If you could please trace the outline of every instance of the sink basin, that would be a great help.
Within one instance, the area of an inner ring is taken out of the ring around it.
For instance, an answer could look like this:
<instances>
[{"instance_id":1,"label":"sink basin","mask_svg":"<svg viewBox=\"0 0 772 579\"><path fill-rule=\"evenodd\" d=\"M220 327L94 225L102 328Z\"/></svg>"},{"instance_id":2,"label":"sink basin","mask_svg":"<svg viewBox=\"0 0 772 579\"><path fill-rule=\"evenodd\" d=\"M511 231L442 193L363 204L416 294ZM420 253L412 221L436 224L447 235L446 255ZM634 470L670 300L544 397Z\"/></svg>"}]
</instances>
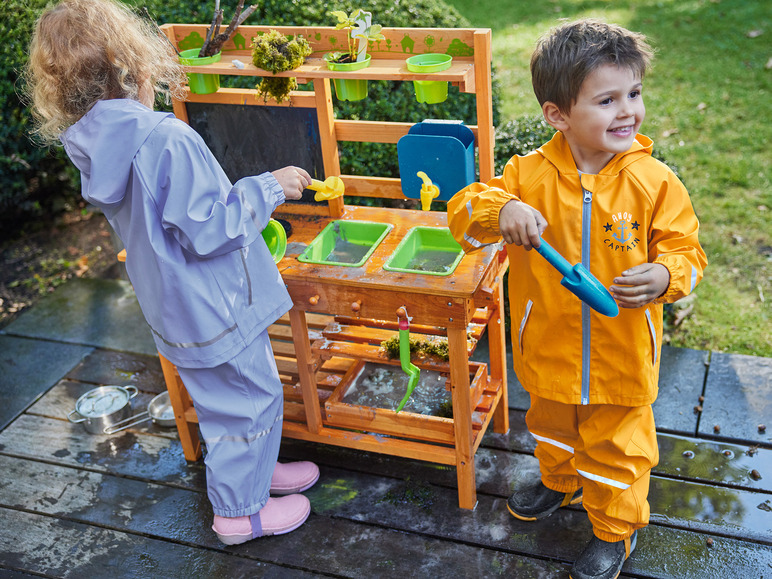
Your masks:
<instances>
[{"instance_id":1,"label":"sink basin","mask_svg":"<svg viewBox=\"0 0 772 579\"><path fill-rule=\"evenodd\" d=\"M410 229L395 251L383 266L385 270L429 275L442 276L451 275L464 255L461 247L453 238L448 228L440 227L415 227Z\"/></svg>"},{"instance_id":2,"label":"sink basin","mask_svg":"<svg viewBox=\"0 0 772 579\"><path fill-rule=\"evenodd\" d=\"M360 266L365 263L378 245L394 226L390 224L360 221L337 220L330 223L319 233L297 259L302 262L309 263L356 267Z\"/></svg>"}]
</instances>

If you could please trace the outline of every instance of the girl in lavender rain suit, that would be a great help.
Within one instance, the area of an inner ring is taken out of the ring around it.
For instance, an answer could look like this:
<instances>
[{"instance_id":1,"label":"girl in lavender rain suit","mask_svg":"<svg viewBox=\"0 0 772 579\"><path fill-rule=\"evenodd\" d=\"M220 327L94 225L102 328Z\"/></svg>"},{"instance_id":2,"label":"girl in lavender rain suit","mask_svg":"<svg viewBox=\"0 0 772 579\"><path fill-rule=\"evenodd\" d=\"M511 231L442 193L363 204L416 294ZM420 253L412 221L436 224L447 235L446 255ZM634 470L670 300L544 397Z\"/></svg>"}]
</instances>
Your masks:
<instances>
[{"instance_id":1,"label":"girl in lavender rain suit","mask_svg":"<svg viewBox=\"0 0 772 579\"><path fill-rule=\"evenodd\" d=\"M283 412L283 393L266 328L288 311L293 304L261 234L272 213L287 198L298 199L311 179L306 171L295 166L244 178L233 185L198 134L172 115L151 110L157 92L180 97L184 76L176 57L157 31L112 0L64 0L39 18L32 43L27 78L33 109L39 121L38 135L50 143L60 138L70 159L81 172L83 198L101 209L127 249L126 269L159 352L175 365L194 402L206 447L207 485L215 516L213 528L222 542L233 545L256 537L288 532L300 526L311 512L308 500L298 493L318 480L319 470L312 462L277 464ZM269 493L288 495L269 499Z\"/></svg>"}]
</instances>

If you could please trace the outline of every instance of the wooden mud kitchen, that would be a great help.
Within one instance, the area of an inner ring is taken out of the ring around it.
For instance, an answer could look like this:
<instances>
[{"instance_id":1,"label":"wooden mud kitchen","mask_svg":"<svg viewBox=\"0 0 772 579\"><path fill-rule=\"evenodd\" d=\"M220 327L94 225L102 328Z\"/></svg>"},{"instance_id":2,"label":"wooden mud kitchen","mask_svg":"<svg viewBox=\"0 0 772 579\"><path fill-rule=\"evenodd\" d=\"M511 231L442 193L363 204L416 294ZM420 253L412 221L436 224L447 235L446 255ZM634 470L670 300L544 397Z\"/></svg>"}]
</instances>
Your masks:
<instances>
[{"instance_id":1,"label":"wooden mud kitchen","mask_svg":"<svg viewBox=\"0 0 772 579\"><path fill-rule=\"evenodd\" d=\"M477 504L474 455L489 425L499 434L508 430L503 280L509 262L499 247L490 247L466 256L448 234L446 212L346 205L342 196L317 202L305 200L284 203L273 217L290 223L286 255L277 263L295 306L269 330L286 397L282 436L456 466L459 506L470 510ZM321 181L334 175L343 181L346 196L357 198L417 199L422 191L433 189L443 202L469 182L493 178L493 137L491 87L491 30L383 28L384 40L370 43L371 65L358 71L329 71L322 54L346 44L345 32L331 27L242 26L224 46L219 62L185 69L189 73L260 77L272 75L252 65L250 39L273 29L291 37L302 34L314 51L299 68L276 76L294 77L309 90L292 91L290 102L265 101L254 89L220 88L206 95L189 92L187 100L174 102L174 115L198 129L227 171L229 156L245 149L238 142L223 146L213 125L230 116L244 133L275 130L251 115L260 110L299 117L306 150L317 147L319 154L293 161ZM475 96L476 124L468 126L455 121L411 123L335 119L333 81L343 78L356 80L429 81L449 83ZM421 412L350 403L346 394L371 369L391 372L397 402L405 396L406 366L420 369L421 376L434 376L434 383L419 382L410 400L426 387L438 389L452 405L452 412L442 416ZM340 174L339 141L397 144L401 178ZM186 459L197 460L202 456L195 410L174 366L162 358L162 365ZM410 340L446 345L446 354L424 353L405 360L388 353L382 342L400 339L408 326ZM161 29L180 51L206 35L206 25L165 24ZM453 55L450 66L437 72L409 71L406 58L422 52ZM365 253L346 262L336 263L335 246L342 240ZM470 357L483 333L488 333L489 363L471 362ZM428 261L441 264L439 271L415 263L422 251L429 251ZM243 141L258 150L269 145L256 138ZM475 148L480 176L475 175Z\"/></svg>"}]
</instances>

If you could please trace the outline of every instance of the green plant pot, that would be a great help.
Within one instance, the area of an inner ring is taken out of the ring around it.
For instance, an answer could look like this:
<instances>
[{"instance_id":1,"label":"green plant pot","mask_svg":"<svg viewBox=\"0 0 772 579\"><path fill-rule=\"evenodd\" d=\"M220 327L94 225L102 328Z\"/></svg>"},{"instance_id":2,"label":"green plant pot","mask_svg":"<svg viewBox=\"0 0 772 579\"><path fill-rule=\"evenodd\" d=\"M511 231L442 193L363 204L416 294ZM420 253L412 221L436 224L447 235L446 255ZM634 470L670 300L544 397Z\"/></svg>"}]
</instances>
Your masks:
<instances>
[{"instance_id":1,"label":"green plant pot","mask_svg":"<svg viewBox=\"0 0 772 579\"><path fill-rule=\"evenodd\" d=\"M188 73L189 85L191 92L197 94L208 94L216 92L220 86L220 78L218 74ZM220 61L221 57L221 52L209 57L200 58L196 55L200 52L200 48L195 48L180 52L180 63L187 66L196 66L212 64Z\"/></svg>"},{"instance_id":2,"label":"green plant pot","mask_svg":"<svg viewBox=\"0 0 772 579\"><path fill-rule=\"evenodd\" d=\"M419 73L433 73L447 70L452 65L452 56L445 54L423 54L410 57L406 60L406 64L409 71ZM432 81L414 80L413 83L417 101L421 103L431 104L435 104L443 102L447 99L448 93L448 83L445 81Z\"/></svg>"},{"instance_id":3,"label":"green plant pot","mask_svg":"<svg viewBox=\"0 0 772 579\"><path fill-rule=\"evenodd\" d=\"M385 270L398 272L440 276L448 276L454 271L464 255L462 248L452 236L448 228L419 226L410 229L408 233L402 240L396 249L383 266Z\"/></svg>"},{"instance_id":4,"label":"green plant pot","mask_svg":"<svg viewBox=\"0 0 772 579\"><path fill-rule=\"evenodd\" d=\"M268 248L272 255L274 262L278 264L285 255L287 244L286 232L283 226L276 219L270 219L266 227L262 232L262 236Z\"/></svg>"},{"instance_id":5,"label":"green plant pot","mask_svg":"<svg viewBox=\"0 0 772 579\"><path fill-rule=\"evenodd\" d=\"M354 80L344 79L333 79L336 95L339 100L352 101L362 100L368 96L368 83L367 79L358 79ZM368 54L364 60L359 62L339 63L329 61L325 58L329 70L343 72L360 70L369 66L372 57Z\"/></svg>"}]
</instances>

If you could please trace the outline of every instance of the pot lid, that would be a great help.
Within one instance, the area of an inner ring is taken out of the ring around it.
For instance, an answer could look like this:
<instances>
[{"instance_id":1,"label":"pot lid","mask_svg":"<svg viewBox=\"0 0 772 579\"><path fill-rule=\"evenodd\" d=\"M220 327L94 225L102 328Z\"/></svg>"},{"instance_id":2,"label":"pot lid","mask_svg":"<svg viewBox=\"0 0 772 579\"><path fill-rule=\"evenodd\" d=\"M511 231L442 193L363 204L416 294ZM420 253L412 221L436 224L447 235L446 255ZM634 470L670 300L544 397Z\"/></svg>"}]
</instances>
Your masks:
<instances>
[{"instance_id":1,"label":"pot lid","mask_svg":"<svg viewBox=\"0 0 772 579\"><path fill-rule=\"evenodd\" d=\"M104 386L90 391L79 398L76 404L76 410L82 417L91 418L105 416L109 415L123 408L129 401L131 397L130 393L126 390L117 386Z\"/></svg>"}]
</instances>

